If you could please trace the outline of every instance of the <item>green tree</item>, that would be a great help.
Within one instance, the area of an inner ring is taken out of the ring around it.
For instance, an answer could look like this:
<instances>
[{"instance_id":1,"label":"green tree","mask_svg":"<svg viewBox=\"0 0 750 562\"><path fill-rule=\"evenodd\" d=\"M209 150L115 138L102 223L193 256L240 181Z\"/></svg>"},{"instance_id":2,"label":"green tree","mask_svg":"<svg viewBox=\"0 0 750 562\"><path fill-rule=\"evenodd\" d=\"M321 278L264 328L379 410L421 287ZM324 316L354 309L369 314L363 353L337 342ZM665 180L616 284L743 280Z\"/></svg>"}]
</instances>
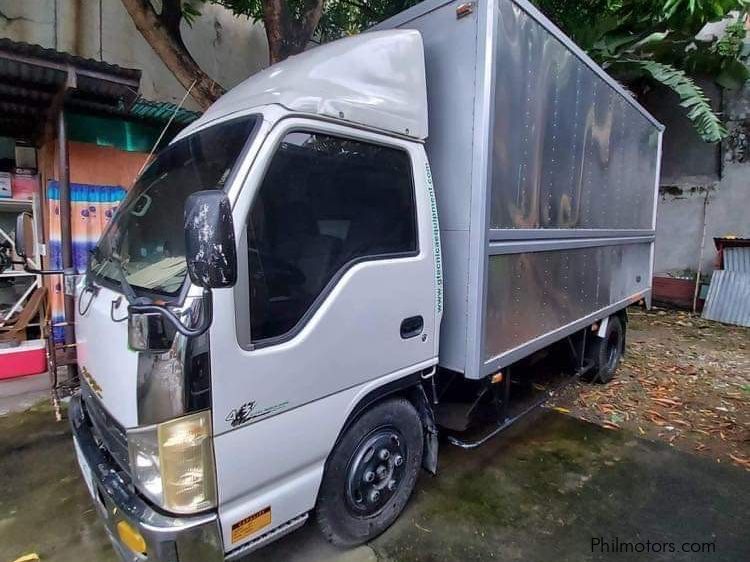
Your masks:
<instances>
[{"instance_id":1,"label":"green tree","mask_svg":"<svg viewBox=\"0 0 750 562\"><path fill-rule=\"evenodd\" d=\"M264 22L269 46L269 62L272 64L304 50L311 41L324 42L359 32L417 3L421 0L210 0L231 10L235 15L247 17L254 22Z\"/></svg>"},{"instance_id":2,"label":"green tree","mask_svg":"<svg viewBox=\"0 0 750 562\"><path fill-rule=\"evenodd\" d=\"M719 117L712 110L708 99L690 76L711 75L724 88L739 88L748 78L746 32L744 22L750 9L750 0L534 0L542 10L613 76L630 85L643 80L655 81L675 91L699 135L707 142L717 142L727 134ZM121 0L141 32L186 89L195 80L193 96L204 108L224 91L197 66L180 38L180 21L190 23L200 15L201 5L207 1L222 5L236 14L264 24L269 46L269 62L273 64L305 49L310 42L323 42L359 32L415 4L421 0L162 0L160 12L155 9L151 0ZM700 38L699 33L707 24L723 20L731 14L740 14L720 37Z\"/></svg>"},{"instance_id":3,"label":"green tree","mask_svg":"<svg viewBox=\"0 0 750 562\"><path fill-rule=\"evenodd\" d=\"M750 4L748 0L535 0L540 9L568 34L597 62L618 79L631 84L643 79L655 81L675 91L699 135L707 142L718 142L727 134L719 117L712 110L708 99L690 76L710 75L721 87L738 88L749 78L745 22ZM720 37L702 37L698 34L709 23L720 22L733 14L738 15Z\"/></svg>"},{"instance_id":4,"label":"green tree","mask_svg":"<svg viewBox=\"0 0 750 562\"><path fill-rule=\"evenodd\" d=\"M121 0L138 30L180 83L187 89L192 86L191 95L204 110L224 92L223 87L212 80L198 65L186 47L181 36L182 21L190 25L199 17L202 5L207 1L222 5L238 16L246 16L253 22L262 22L265 28L269 49L269 63L273 64L304 50L310 42L324 42L361 31L419 2L421 0Z\"/></svg>"}]
</instances>

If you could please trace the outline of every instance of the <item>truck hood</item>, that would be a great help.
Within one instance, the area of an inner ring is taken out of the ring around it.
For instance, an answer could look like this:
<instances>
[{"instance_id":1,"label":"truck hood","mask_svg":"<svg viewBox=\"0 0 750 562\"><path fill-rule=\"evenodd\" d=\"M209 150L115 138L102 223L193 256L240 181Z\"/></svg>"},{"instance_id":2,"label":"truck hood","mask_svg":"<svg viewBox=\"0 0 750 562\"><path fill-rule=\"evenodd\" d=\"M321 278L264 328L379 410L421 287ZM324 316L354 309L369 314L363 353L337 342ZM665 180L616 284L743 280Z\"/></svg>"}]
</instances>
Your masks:
<instances>
[{"instance_id":1,"label":"truck hood","mask_svg":"<svg viewBox=\"0 0 750 562\"><path fill-rule=\"evenodd\" d=\"M138 426L137 383L138 353L129 349L128 342L128 321L115 322L112 318L119 319L126 317L127 301L124 296L102 286L97 294L89 304L92 295L90 291L79 293L76 314L76 334L78 361L81 379L101 401L111 416L125 428ZM118 308L113 308L118 299L120 304ZM79 314L81 310L86 314Z\"/></svg>"}]
</instances>

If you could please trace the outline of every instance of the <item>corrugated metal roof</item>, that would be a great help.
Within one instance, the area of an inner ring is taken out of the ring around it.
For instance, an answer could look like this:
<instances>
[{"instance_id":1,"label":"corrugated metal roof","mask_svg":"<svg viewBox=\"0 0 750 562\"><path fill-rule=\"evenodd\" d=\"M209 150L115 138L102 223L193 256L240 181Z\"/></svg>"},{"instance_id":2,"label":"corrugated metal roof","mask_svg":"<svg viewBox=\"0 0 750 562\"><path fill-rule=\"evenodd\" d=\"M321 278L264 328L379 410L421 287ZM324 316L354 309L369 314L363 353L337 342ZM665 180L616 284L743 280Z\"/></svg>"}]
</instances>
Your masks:
<instances>
[{"instance_id":1,"label":"corrugated metal roof","mask_svg":"<svg viewBox=\"0 0 750 562\"><path fill-rule=\"evenodd\" d=\"M117 65L78 56L33 44L15 41L5 38L0 38L0 55L12 54L17 58L25 58L29 59L38 58L64 66L73 66L78 69L94 73L107 74L136 82L140 82L141 70L122 67Z\"/></svg>"},{"instance_id":2,"label":"corrugated metal roof","mask_svg":"<svg viewBox=\"0 0 750 562\"><path fill-rule=\"evenodd\" d=\"M723 250L724 269L734 271L750 274L750 247L728 247Z\"/></svg>"},{"instance_id":3,"label":"corrugated metal roof","mask_svg":"<svg viewBox=\"0 0 750 562\"><path fill-rule=\"evenodd\" d=\"M750 327L750 273L726 270L715 270L712 276L707 297L702 314L703 318L724 323Z\"/></svg>"},{"instance_id":4,"label":"corrugated metal roof","mask_svg":"<svg viewBox=\"0 0 750 562\"><path fill-rule=\"evenodd\" d=\"M197 119L202 113L178 107L174 104L166 102L158 102L140 98L135 102L130 110L130 115L141 119L162 122L167 122L174 116L173 123L184 126Z\"/></svg>"},{"instance_id":5,"label":"corrugated metal roof","mask_svg":"<svg viewBox=\"0 0 750 562\"><path fill-rule=\"evenodd\" d=\"M141 74L140 70L125 68L103 62L76 56L35 45L2 38L0 42L0 134L33 140L40 134L46 121L51 118L50 109L56 97L64 96L65 106L95 112L121 111L128 108L137 97Z\"/></svg>"}]
</instances>

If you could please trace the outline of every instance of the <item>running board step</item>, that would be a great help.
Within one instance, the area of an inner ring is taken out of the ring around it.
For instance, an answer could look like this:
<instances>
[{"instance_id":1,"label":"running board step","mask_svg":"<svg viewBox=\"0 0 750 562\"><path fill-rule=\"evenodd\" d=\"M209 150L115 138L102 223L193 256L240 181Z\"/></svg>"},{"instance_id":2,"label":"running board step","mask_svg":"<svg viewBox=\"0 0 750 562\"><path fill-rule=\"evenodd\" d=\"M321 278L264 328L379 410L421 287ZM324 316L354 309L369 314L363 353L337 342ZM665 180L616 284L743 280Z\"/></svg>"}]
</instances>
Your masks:
<instances>
[{"instance_id":1,"label":"running board step","mask_svg":"<svg viewBox=\"0 0 750 562\"><path fill-rule=\"evenodd\" d=\"M447 436L449 443L464 449L472 449L480 446L528 414L546 403L552 395L558 392L570 383L589 371L594 365L592 360L586 360L577 371L576 371L563 382L551 388L545 389L541 398L535 401L527 407L515 415L507 418L483 436L475 440L464 440L452 435Z\"/></svg>"},{"instance_id":2,"label":"running board step","mask_svg":"<svg viewBox=\"0 0 750 562\"><path fill-rule=\"evenodd\" d=\"M465 441L453 436L448 436L448 440L451 444L464 449L473 449L478 447L486 442L538 407L547 400L546 399L533 404L515 416L507 419L481 438L473 441Z\"/></svg>"}]
</instances>

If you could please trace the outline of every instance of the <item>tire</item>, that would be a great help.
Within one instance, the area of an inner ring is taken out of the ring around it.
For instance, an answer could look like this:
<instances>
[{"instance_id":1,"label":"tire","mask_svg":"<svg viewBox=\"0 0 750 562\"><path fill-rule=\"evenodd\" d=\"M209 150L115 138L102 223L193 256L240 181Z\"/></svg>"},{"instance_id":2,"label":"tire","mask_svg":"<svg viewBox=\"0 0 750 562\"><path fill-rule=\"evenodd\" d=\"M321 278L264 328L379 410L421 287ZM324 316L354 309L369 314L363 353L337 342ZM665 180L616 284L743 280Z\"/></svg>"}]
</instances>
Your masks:
<instances>
[{"instance_id":1,"label":"tire","mask_svg":"<svg viewBox=\"0 0 750 562\"><path fill-rule=\"evenodd\" d=\"M391 525L403 510L413 490L422 461L424 442L422 424L414 405L402 398L394 398L381 402L365 412L347 429L328 458L316 506L316 519L325 538L336 546L345 547L360 545L379 535Z\"/></svg>"},{"instance_id":2,"label":"tire","mask_svg":"<svg viewBox=\"0 0 750 562\"><path fill-rule=\"evenodd\" d=\"M592 369L584 378L588 381L603 384L610 382L614 377L623 355L625 344L625 332L621 318L614 314L609 319L604 338L594 337L587 356L594 362Z\"/></svg>"}]
</instances>

